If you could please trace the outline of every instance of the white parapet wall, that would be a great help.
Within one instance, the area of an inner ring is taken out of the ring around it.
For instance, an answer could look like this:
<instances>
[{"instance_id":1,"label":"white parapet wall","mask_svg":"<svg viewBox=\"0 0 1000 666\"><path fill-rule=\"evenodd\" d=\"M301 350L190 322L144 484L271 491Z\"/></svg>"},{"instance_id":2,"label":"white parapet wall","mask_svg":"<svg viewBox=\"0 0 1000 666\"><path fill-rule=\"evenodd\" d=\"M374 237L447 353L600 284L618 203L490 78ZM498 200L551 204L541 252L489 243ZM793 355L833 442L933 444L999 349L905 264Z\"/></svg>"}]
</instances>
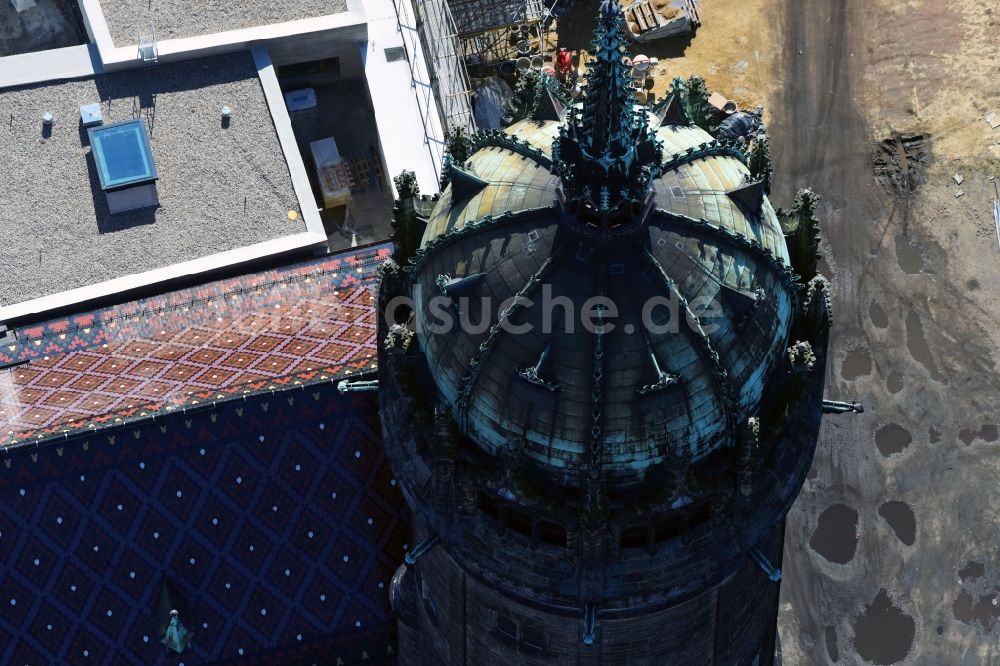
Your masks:
<instances>
[{"instance_id":1,"label":"white parapet wall","mask_svg":"<svg viewBox=\"0 0 1000 666\"><path fill-rule=\"evenodd\" d=\"M92 76L104 71L96 46L91 44L19 54L0 58L0 89L37 83Z\"/></svg>"},{"instance_id":2,"label":"white parapet wall","mask_svg":"<svg viewBox=\"0 0 1000 666\"><path fill-rule=\"evenodd\" d=\"M360 0L347 0L347 11L329 15L261 26L175 39L159 40L156 45L159 60L166 62L188 59L260 46L270 46L290 40L304 44L312 40L322 40L351 27L363 27L366 21ZM120 45L116 46L113 42L100 0L80 0L79 4L86 30L90 39L97 47L104 66L108 71L135 66L140 63L138 44Z\"/></svg>"},{"instance_id":3,"label":"white parapet wall","mask_svg":"<svg viewBox=\"0 0 1000 666\"><path fill-rule=\"evenodd\" d=\"M287 254L301 254L301 250L327 241L325 235L318 239L312 231L297 234L231 250L141 273L123 276L119 278L42 297L0 308L0 322L10 322L26 318L41 319L48 313L76 307L113 297L128 299L128 295L153 285L203 276L206 281L219 271L243 265L248 265L263 258Z\"/></svg>"},{"instance_id":4,"label":"white parapet wall","mask_svg":"<svg viewBox=\"0 0 1000 666\"><path fill-rule=\"evenodd\" d=\"M410 0L397 0L395 7L392 0L363 0L368 20L368 42L361 44L366 80L374 111L387 174L391 179L405 170L414 171L422 193L433 194L438 191L440 171L444 154L445 140L440 114L433 92L423 50L415 27L416 23ZM392 62L387 58L386 49L403 48L406 57ZM397 17L397 6L401 11Z\"/></svg>"}]
</instances>

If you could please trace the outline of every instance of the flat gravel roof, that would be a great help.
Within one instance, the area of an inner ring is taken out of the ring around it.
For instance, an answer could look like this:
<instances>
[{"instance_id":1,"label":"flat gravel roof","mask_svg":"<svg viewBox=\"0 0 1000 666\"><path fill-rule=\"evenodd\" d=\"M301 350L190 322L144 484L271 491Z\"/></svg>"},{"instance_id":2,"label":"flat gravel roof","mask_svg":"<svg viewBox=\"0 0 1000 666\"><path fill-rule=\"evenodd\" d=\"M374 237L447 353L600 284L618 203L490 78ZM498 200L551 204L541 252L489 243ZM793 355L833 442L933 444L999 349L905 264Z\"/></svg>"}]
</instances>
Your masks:
<instances>
[{"instance_id":1,"label":"flat gravel roof","mask_svg":"<svg viewBox=\"0 0 1000 666\"><path fill-rule=\"evenodd\" d=\"M280 1L244 0L237 2L206 2L198 0L114 0L101 2L101 6L114 44L118 47L138 44L138 34L147 34L150 27L154 28L158 39L163 40L198 36L347 12L347 0L284 0Z\"/></svg>"},{"instance_id":2,"label":"flat gravel roof","mask_svg":"<svg viewBox=\"0 0 1000 666\"><path fill-rule=\"evenodd\" d=\"M0 90L0 307L305 231L302 215L288 216L300 208L251 55L247 52L110 73L86 79ZM146 123L158 177L159 208L110 215L85 130L80 123L80 106L99 101L105 124L141 117ZM232 119L226 128L220 119L223 105L232 108ZM55 115L50 131L41 122L44 111Z\"/></svg>"}]
</instances>

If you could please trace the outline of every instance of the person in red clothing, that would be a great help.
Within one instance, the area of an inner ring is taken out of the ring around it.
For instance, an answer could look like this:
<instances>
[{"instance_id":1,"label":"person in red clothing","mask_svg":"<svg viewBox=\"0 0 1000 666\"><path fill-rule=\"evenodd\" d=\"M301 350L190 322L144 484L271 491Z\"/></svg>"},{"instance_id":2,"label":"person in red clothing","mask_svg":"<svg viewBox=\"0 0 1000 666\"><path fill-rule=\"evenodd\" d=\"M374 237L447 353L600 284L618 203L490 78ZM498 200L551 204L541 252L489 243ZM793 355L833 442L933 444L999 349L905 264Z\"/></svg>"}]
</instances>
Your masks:
<instances>
[{"instance_id":1,"label":"person in red clothing","mask_svg":"<svg viewBox=\"0 0 1000 666\"><path fill-rule=\"evenodd\" d=\"M566 83L573 67L571 53L565 48L559 48L556 57L556 70L558 78L561 82Z\"/></svg>"}]
</instances>

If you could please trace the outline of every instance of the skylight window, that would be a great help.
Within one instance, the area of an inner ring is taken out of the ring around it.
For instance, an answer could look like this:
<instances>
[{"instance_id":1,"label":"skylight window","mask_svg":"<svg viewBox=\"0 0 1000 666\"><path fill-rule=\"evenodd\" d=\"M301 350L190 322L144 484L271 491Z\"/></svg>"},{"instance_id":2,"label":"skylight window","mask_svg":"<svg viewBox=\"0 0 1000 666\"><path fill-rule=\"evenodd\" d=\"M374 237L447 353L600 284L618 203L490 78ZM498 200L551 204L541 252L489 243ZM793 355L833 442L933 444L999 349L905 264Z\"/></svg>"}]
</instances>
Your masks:
<instances>
[{"instance_id":1,"label":"skylight window","mask_svg":"<svg viewBox=\"0 0 1000 666\"><path fill-rule=\"evenodd\" d=\"M154 180L158 177L152 154L145 122L142 118L87 129L102 189L107 190Z\"/></svg>"}]
</instances>

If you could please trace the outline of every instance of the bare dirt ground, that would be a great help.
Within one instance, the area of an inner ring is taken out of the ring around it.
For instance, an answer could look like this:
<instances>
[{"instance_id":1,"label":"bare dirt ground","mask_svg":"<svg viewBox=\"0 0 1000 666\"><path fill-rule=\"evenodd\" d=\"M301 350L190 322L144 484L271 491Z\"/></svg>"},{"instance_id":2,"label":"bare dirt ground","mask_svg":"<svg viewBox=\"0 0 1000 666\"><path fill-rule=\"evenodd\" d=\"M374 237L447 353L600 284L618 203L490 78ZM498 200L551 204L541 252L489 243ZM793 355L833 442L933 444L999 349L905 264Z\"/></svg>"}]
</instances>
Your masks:
<instances>
[{"instance_id":1,"label":"bare dirt ground","mask_svg":"<svg viewBox=\"0 0 1000 666\"><path fill-rule=\"evenodd\" d=\"M994 499L1000 475L997 427L1000 384L995 365L1000 333L1000 259L991 210L1000 136L981 119L989 110L1000 110L1000 45L996 38L1000 8L984 0L784 0L779 17L782 53L774 71L778 91L770 107L778 202L786 202L797 186L809 184L823 194L826 269L834 286L835 331L828 370L828 397L863 400L866 414L827 419L811 475L788 521L780 627L786 664L1000 664L1000 609L994 604L1000 587L998 504ZM926 135L923 180L914 191L889 189L876 179L871 165L875 142L894 133ZM809 546L825 509L839 502L857 511L857 548L846 565L829 561ZM901 508L913 518L911 535L889 508ZM957 173L965 179L960 187L951 178Z\"/></svg>"},{"instance_id":2,"label":"bare dirt ground","mask_svg":"<svg viewBox=\"0 0 1000 666\"><path fill-rule=\"evenodd\" d=\"M771 20L775 0L712 0L701 3L702 25L693 38L665 39L632 46L633 55L640 53L660 59L660 65L654 76L654 91L658 97L663 96L673 78L697 75L704 77L710 90L717 90L736 101L741 108L754 108L765 103L776 89L772 74L775 58L780 49ZM596 21L598 3L578 0L571 14L559 24L559 45L570 49L575 55L589 47Z\"/></svg>"}]
</instances>

